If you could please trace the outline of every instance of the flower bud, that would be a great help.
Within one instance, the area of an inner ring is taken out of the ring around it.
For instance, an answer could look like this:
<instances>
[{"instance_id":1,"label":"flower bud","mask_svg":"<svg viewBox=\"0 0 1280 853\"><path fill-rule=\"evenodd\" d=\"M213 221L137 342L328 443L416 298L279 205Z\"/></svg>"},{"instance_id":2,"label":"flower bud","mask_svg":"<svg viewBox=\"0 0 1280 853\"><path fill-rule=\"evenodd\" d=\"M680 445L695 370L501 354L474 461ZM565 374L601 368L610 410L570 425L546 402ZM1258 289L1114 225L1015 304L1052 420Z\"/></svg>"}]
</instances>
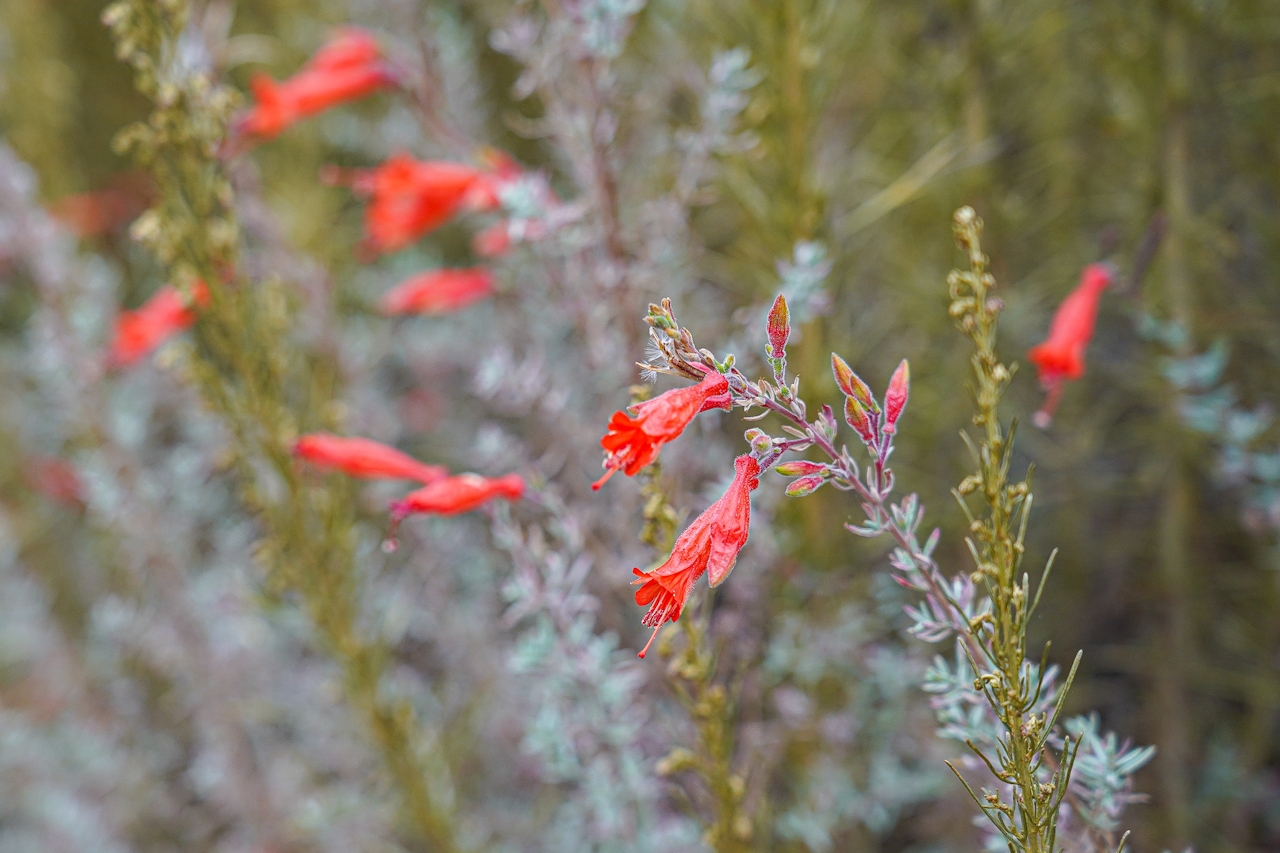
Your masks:
<instances>
[{"instance_id":1,"label":"flower bud","mask_svg":"<svg viewBox=\"0 0 1280 853\"><path fill-rule=\"evenodd\" d=\"M778 295L768 315L767 332L770 345L770 356L775 359L785 358L786 352L785 348L790 334L789 310L784 296Z\"/></svg>"},{"instance_id":2,"label":"flower bud","mask_svg":"<svg viewBox=\"0 0 1280 853\"><path fill-rule=\"evenodd\" d=\"M859 436L863 442L869 446L874 443L874 431L867 410L856 400L852 397L847 397L845 403L845 420L849 425Z\"/></svg>"},{"instance_id":3,"label":"flower bud","mask_svg":"<svg viewBox=\"0 0 1280 853\"><path fill-rule=\"evenodd\" d=\"M777 465L775 469L778 473L784 476L798 476L816 474L827 470L827 466L824 464L807 460L793 460Z\"/></svg>"},{"instance_id":4,"label":"flower bud","mask_svg":"<svg viewBox=\"0 0 1280 853\"><path fill-rule=\"evenodd\" d=\"M751 446L753 451L759 453L767 452L772 447L772 438L762 430L757 428L752 428L745 432L744 437Z\"/></svg>"},{"instance_id":5,"label":"flower bud","mask_svg":"<svg viewBox=\"0 0 1280 853\"><path fill-rule=\"evenodd\" d=\"M905 358L894 372L885 396L886 431L892 432L895 424L907 402L909 390L909 366Z\"/></svg>"},{"instance_id":6,"label":"flower bud","mask_svg":"<svg viewBox=\"0 0 1280 853\"><path fill-rule=\"evenodd\" d=\"M847 364L841 357L833 352L832 357L832 369L835 380L842 393L847 397L855 399L864 409L878 412L879 408L869 387Z\"/></svg>"},{"instance_id":7,"label":"flower bud","mask_svg":"<svg viewBox=\"0 0 1280 853\"><path fill-rule=\"evenodd\" d=\"M815 474L796 479L789 484L786 489L785 494L791 497L798 497L810 494L822 486L827 479L821 475Z\"/></svg>"}]
</instances>

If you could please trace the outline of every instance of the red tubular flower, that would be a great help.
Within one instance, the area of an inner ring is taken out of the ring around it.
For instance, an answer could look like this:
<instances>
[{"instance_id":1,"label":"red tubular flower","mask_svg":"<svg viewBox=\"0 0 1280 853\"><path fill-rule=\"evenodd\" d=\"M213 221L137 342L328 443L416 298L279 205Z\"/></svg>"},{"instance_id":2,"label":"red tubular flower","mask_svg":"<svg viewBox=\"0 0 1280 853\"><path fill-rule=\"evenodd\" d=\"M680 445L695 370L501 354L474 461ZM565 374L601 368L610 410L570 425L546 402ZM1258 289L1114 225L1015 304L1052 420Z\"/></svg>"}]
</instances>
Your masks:
<instances>
[{"instance_id":1,"label":"red tubular flower","mask_svg":"<svg viewBox=\"0 0 1280 853\"><path fill-rule=\"evenodd\" d=\"M314 433L301 436L293 445L292 453L319 468L339 471L354 477L371 478L407 479L429 484L447 477L449 472L444 467L423 463L392 447L369 439L358 437L341 437L327 433Z\"/></svg>"},{"instance_id":2,"label":"red tubular flower","mask_svg":"<svg viewBox=\"0 0 1280 853\"><path fill-rule=\"evenodd\" d=\"M495 478L487 478L471 472L440 479L410 493L404 499L390 503L391 519L387 538L383 544L384 551L393 552L398 547L395 535L402 520L413 513L452 515L470 511L496 498L519 500L523 495L526 486L520 475L510 474Z\"/></svg>"},{"instance_id":3,"label":"red tubular flower","mask_svg":"<svg viewBox=\"0 0 1280 853\"><path fill-rule=\"evenodd\" d=\"M464 164L441 161L417 161L400 154L371 172L356 176L354 183L355 190L368 192L372 197L366 212L367 241L374 250L386 252L403 248L443 224L465 207L488 210L486 194L472 195L472 189L485 173Z\"/></svg>"},{"instance_id":4,"label":"red tubular flower","mask_svg":"<svg viewBox=\"0 0 1280 853\"><path fill-rule=\"evenodd\" d=\"M523 479L518 474L510 474L495 478L488 478L472 473L464 474L443 478L408 494L404 499L391 503L392 522L397 522L414 513L428 513L442 515L454 515L472 510L495 498L518 500L523 494L525 486Z\"/></svg>"},{"instance_id":5,"label":"red tubular flower","mask_svg":"<svg viewBox=\"0 0 1280 853\"><path fill-rule=\"evenodd\" d=\"M1111 264L1090 264L1084 269L1079 284L1063 301L1052 319L1048 338L1028 352L1029 359L1037 366L1041 384L1048 392L1045 404L1035 417L1036 425L1047 426L1061 394L1061 381L1079 379L1084 373L1084 352L1093 335L1101 292L1112 282L1115 270Z\"/></svg>"},{"instance_id":6,"label":"red tubular flower","mask_svg":"<svg viewBox=\"0 0 1280 853\"><path fill-rule=\"evenodd\" d=\"M757 461L748 454L735 459L735 477L725 494L709 507L677 538L671 555L661 566L649 572L633 569L638 578L632 583L641 585L635 594L636 604L650 606L642 624L655 630L639 656L643 659L663 623L678 619L696 581L705 572L709 574L709 583L713 588L723 582L733 567L739 552L747 541L750 523L750 493L758 486L760 469Z\"/></svg>"},{"instance_id":7,"label":"red tubular flower","mask_svg":"<svg viewBox=\"0 0 1280 853\"><path fill-rule=\"evenodd\" d=\"M336 38L324 47L294 76L280 83L263 74L254 75L251 84L257 104L236 123L237 134L269 140L299 120L323 111L335 105L360 98L380 89L396 85L396 74L383 60L377 43L371 35L361 30L348 28L339 32Z\"/></svg>"},{"instance_id":8,"label":"red tubular flower","mask_svg":"<svg viewBox=\"0 0 1280 853\"><path fill-rule=\"evenodd\" d=\"M199 279L194 284L190 303L174 286L164 286L139 308L121 313L116 320L114 337L109 353L111 363L118 366L128 366L143 358L171 336L184 330L194 323L196 316L193 306L202 307L209 303L208 287Z\"/></svg>"},{"instance_id":9,"label":"red tubular flower","mask_svg":"<svg viewBox=\"0 0 1280 853\"><path fill-rule=\"evenodd\" d=\"M457 310L493 294L493 275L487 268L478 267L467 269L439 269L415 275L386 293L379 301L379 308L384 315L410 314L440 314Z\"/></svg>"},{"instance_id":10,"label":"red tubular flower","mask_svg":"<svg viewBox=\"0 0 1280 853\"><path fill-rule=\"evenodd\" d=\"M620 468L630 477L655 459L662 445L676 438L697 414L712 408L731 409L731 397L727 379L715 370L708 370L703 380L697 385L672 390L631 407L634 417L623 411L615 412L608 425L608 431L600 442L607 454L603 464L607 472L591 487L597 490Z\"/></svg>"}]
</instances>

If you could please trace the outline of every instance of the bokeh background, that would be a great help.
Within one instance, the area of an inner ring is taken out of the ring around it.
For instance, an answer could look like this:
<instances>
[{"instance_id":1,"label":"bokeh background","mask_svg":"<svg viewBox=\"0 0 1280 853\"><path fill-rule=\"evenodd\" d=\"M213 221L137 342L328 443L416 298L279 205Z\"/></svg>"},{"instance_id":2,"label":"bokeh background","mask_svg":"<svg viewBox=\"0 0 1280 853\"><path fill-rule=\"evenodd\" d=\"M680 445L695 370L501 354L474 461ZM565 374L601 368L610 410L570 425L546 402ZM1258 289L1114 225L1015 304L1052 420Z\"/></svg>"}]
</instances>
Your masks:
<instances>
[{"instance_id":1,"label":"bokeh background","mask_svg":"<svg viewBox=\"0 0 1280 853\"><path fill-rule=\"evenodd\" d=\"M1280 7L1275 2L1192 0L751 0L552 3L256 0L203 7L204 60L242 91L255 70L286 77L341 23L367 26L398 61L425 74L428 105L385 93L303 123L235 165L251 275L282 281L324 304L296 342L330 356L345 384L333 402L342 424L458 470L521 470L550 484L579 524L551 558L532 534L514 561L484 517L422 521L393 558L377 551L390 485L363 486L358 501L362 623L394 660L387 681L413 701L455 791L462 847L496 849L696 849L698 833L674 784L651 769L689 725L663 684L662 663L630 663L643 635L626 587L631 565L645 565L637 486L618 477L600 499L589 494L606 415L627 402L647 303L669 294L703 347L758 351L761 311L782 283L799 286L803 321L790 361L814 399L835 397L826 361L834 349L879 389L902 357L912 360L912 397L895 460L899 485L923 496L947 572L968 569L962 519L949 491L967 473L968 345L947 317L945 275L957 259L948 228L952 209L975 206L1006 308L1000 342L1006 360L1021 360L1087 262L1113 259L1122 276L1104 298L1084 380L1071 385L1050 429L1029 426L1042 394L1031 369L1019 371L1006 402L1036 494L1030 554L1061 550L1034 633L1060 664L1086 651L1068 706L1159 752L1136 780L1151 799L1126 813L1136 850L1280 851L1280 433L1268 416L1280 397ZM119 307L134 308L162 283L162 271L126 230L152 189L110 140L150 110L115 55L98 0L0 0L0 196L0 850L419 850L394 817L396 796L298 602L268 587L256 520L239 500L227 431L166 356L122 374L86 373ZM759 850L963 850L982 844L966 799L940 762L958 746L936 738L920 676L935 650L900 636L902 596L887 581L883 543L855 540L841 526L857 509L839 492L784 503L778 481L760 490L757 529L716 609L726 677L740 678L738 753L751 766ZM488 143L547 176L562 199L593 199L575 124L608 112L607 154L634 269L620 298L600 301L598 270L571 252L525 247L499 260L499 296L454 318L387 322L372 310L377 295L406 274L431 265L471 263L472 222L454 223L403 253L361 258L362 205L317 178L323 165L370 166L399 151L459 159ZM699 509L722 481L744 425L722 417L663 452L675 504ZM716 55L738 47L749 55L710 167L692 191L677 192ZM590 605L534 624L510 585L523 559L569 572L587 555ZM624 21L603 39L601 66L556 62L550 19ZM104 190L124 212L99 224Z\"/></svg>"}]
</instances>

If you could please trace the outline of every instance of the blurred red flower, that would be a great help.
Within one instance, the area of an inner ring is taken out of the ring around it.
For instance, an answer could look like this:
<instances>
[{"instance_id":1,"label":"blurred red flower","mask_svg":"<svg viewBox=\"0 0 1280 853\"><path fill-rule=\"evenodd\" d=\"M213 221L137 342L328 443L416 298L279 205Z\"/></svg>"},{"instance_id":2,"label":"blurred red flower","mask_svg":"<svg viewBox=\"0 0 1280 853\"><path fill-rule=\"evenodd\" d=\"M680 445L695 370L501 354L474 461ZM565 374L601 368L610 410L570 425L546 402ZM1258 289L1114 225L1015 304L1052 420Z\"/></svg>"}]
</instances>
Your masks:
<instances>
[{"instance_id":1,"label":"blurred red flower","mask_svg":"<svg viewBox=\"0 0 1280 853\"><path fill-rule=\"evenodd\" d=\"M672 390L631 407L634 417L620 410L611 417L606 435L601 439L601 446L606 450L605 474L592 485L597 490L620 468L630 477L656 458L662 445L676 438L697 414L712 408L730 409L731 398L727 379L715 370L708 370L703 380L697 385Z\"/></svg>"},{"instance_id":2,"label":"blurred red flower","mask_svg":"<svg viewBox=\"0 0 1280 853\"><path fill-rule=\"evenodd\" d=\"M146 209L154 196L154 190L147 175L139 171L126 171L113 176L106 187L98 190L64 196L50 206L51 215L79 237L95 237L109 233L129 223Z\"/></svg>"},{"instance_id":3,"label":"blurred red flower","mask_svg":"<svg viewBox=\"0 0 1280 853\"><path fill-rule=\"evenodd\" d=\"M257 102L235 125L236 134L269 140L300 119L319 113L332 106L359 98L397 83L396 74L383 59L377 41L367 32L353 28L345 28L330 42L318 51L300 71L288 80L278 83L263 73L255 75L250 84Z\"/></svg>"},{"instance_id":4,"label":"blurred red flower","mask_svg":"<svg viewBox=\"0 0 1280 853\"><path fill-rule=\"evenodd\" d=\"M116 320L114 336L109 352L110 363L119 366L128 366L143 358L171 336L191 326L197 317L194 307L204 307L209 301L208 289L204 282L197 280L193 286L190 303L177 288L165 285L139 308L121 313Z\"/></svg>"},{"instance_id":5,"label":"blurred red flower","mask_svg":"<svg viewBox=\"0 0 1280 853\"><path fill-rule=\"evenodd\" d=\"M1048 392L1045 404L1035 416L1035 422L1042 427L1048 425L1061 394L1061 381L1078 379L1084 374L1084 353L1093 335L1101 292L1112 282L1116 270L1111 264L1099 263L1086 266L1078 285L1061 303L1051 322L1048 339L1028 351L1028 358L1037 366L1041 384Z\"/></svg>"},{"instance_id":6,"label":"blurred red flower","mask_svg":"<svg viewBox=\"0 0 1280 853\"><path fill-rule=\"evenodd\" d=\"M641 585L635 594L636 604L651 606L643 619L643 624L655 630L638 657L644 658L663 623L678 619L696 581L704 572L709 573L709 583L713 588L723 582L735 564L737 556L748 539L750 523L750 493L758 486L760 469L757 461L748 454L735 459L735 477L724 495L709 507L677 538L671 555L661 566L649 572L633 569L638 578L633 583Z\"/></svg>"},{"instance_id":7,"label":"blurred red flower","mask_svg":"<svg viewBox=\"0 0 1280 853\"><path fill-rule=\"evenodd\" d=\"M56 457L38 456L27 459L24 473L27 483L35 491L65 506L80 509L85 507L84 487L74 467L67 461Z\"/></svg>"},{"instance_id":8,"label":"blurred red flower","mask_svg":"<svg viewBox=\"0 0 1280 853\"><path fill-rule=\"evenodd\" d=\"M439 269L418 274L408 279L387 292L379 301L380 311L385 315L410 314L439 314L457 310L493 294L493 275L488 269L480 267L465 269Z\"/></svg>"},{"instance_id":9,"label":"blurred red flower","mask_svg":"<svg viewBox=\"0 0 1280 853\"><path fill-rule=\"evenodd\" d=\"M292 447L293 454L320 468L339 471L354 477L373 478L408 479L428 484L449 476L446 468L421 462L390 446L363 437L342 437L327 433L313 433L300 436Z\"/></svg>"},{"instance_id":10,"label":"blurred red flower","mask_svg":"<svg viewBox=\"0 0 1280 853\"><path fill-rule=\"evenodd\" d=\"M371 195L371 200L366 212L367 241L373 250L385 252L403 248L446 222L464 208L491 209L489 191L480 183L484 173L466 164L443 161L417 161L405 155L398 155L375 169L357 174L353 182L354 190Z\"/></svg>"},{"instance_id":11,"label":"blurred red flower","mask_svg":"<svg viewBox=\"0 0 1280 853\"><path fill-rule=\"evenodd\" d=\"M391 512L394 523L414 513L451 515L470 511L495 498L517 500L523 495L525 486L523 479L518 474L510 474L495 478L487 478L471 472L440 479L410 493L404 499L391 503Z\"/></svg>"}]
</instances>

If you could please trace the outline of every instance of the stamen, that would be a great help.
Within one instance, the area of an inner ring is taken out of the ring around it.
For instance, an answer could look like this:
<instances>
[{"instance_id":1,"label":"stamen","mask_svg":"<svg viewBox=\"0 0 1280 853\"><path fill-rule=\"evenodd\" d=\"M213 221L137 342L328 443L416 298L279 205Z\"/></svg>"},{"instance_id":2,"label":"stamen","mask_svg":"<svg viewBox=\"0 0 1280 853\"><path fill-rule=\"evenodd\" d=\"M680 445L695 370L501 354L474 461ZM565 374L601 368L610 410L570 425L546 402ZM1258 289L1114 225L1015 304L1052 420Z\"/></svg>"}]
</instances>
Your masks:
<instances>
[{"instance_id":1,"label":"stamen","mask_svg":"<svg viewBox=\"0 0 1280 853\"><path fill-rule=\"evenodd\" d=\"M650 638L643 649L638 653L638 657L642 659L646 657L648 651L655 639L661 627L661 622L656 626L655 626Z\"/></svg>"},{"instance_id":2,"label":"stamen","mask_svg":"<svg viewBox=\"0 0 1280 853\"><path fill-rule=\"evenodd\" d=\"M593 491L598 491L603 485L618 470L618 466L608 466L604 475L592 484Z\"/></svg>"}]
</instances>

